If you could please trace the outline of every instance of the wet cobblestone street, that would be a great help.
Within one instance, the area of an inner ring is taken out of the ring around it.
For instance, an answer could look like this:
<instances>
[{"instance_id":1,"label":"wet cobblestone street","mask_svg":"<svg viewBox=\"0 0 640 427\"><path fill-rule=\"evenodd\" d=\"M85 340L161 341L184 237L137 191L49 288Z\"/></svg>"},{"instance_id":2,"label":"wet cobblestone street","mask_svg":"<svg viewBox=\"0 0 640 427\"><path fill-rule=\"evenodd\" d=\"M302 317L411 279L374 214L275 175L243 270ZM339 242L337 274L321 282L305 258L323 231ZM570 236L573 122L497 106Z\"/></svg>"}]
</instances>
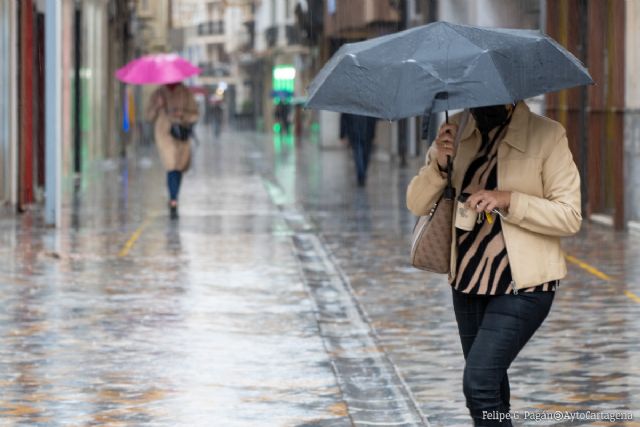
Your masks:
<instances>
[{"instance_id":1,"label":"wet cobblestone street","mask_svg":"<svg viewBox=\"0 0 640 427\"><path fill-rule=\"evenodd\" d=\"M170 221L166 211L165 178L148 146L128 166L106 163L68 196L64 209L64 226L58 231L43 227L37 211L16 217L3 213L0 221L0 426L368 426L470 426L462 392L463 359L446 278L412 269L407 263L410 234L415 218L405 209L405 186L418 168L418 159L402 170L394 162L374 161L366 189L357 188L348 150L319 150L315 143L249 133L229 133L212 142L203 128L193 168L184 178L179 221ZM634 411L634 420L615 423L597 421L515 422L519 425L575 426L579 425L640 426L640 281L640 237L585 223L579 235L565 241L570 273L561 283L549 317L510 367L512 410Z\"/></svg>"}]
</instances>

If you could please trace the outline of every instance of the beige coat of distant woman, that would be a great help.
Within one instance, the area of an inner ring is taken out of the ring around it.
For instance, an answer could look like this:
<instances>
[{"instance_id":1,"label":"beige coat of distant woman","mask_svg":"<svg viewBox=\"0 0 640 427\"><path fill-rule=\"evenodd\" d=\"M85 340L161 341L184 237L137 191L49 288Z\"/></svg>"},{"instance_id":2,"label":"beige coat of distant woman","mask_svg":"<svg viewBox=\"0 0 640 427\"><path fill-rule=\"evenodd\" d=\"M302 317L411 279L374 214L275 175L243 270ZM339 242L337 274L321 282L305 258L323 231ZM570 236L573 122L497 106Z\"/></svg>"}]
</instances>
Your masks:
<instances>
[{"instance_id":1,"label":"beige coat of distant woman","mask_svg":"<svg viewBox=\"0 0 640 427\"><path fill-rule=\"evenodd\" d=\"M191 160L191 144L187 141L181 141L171 137L170 130L172 123L195 123L199 117L198 108L194 96L185 85L180 83L171 88L167 86L161 86L151 95L146 111L146 120L155 122L154 129L154 137L164 168L168 171L185 171L189 168Z\"/></svg>"}]
</instances>

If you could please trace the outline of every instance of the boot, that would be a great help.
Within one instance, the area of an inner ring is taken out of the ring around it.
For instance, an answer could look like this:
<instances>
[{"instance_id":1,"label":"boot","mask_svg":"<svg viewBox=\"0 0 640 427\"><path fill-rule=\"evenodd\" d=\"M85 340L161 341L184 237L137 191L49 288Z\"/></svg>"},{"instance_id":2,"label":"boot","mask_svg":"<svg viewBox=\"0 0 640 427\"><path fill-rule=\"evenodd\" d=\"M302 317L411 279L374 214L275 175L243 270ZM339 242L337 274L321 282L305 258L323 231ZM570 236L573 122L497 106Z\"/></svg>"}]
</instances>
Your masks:
<instances>
[{"instance_id":1,"label":"boot","mask_svg":"<svg viewBox=\"0 0 640 427\"><path fill-rule=\"evenodd\" d=\"M171 201L169 205L169 206L170 219L174 220L179 218L178 211L177 202L173 201Z\"/></svg>"}]
</instances>

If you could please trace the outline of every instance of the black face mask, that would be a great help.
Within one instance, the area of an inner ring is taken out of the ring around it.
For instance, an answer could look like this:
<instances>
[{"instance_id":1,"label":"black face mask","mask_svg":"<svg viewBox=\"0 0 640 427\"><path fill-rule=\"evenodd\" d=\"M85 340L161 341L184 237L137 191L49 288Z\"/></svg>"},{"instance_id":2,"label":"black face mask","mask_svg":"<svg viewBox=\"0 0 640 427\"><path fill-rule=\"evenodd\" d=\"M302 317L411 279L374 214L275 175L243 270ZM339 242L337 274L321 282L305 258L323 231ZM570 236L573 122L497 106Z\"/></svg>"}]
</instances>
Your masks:
<instances>
[{"instance_id":1,"label":"black face mask","mask_svg":"<svg viewBox=\"0 0 640 427\"><path fill-rule=\"evenodd\" d=\"M478 129L483 133L488 133L489 131L505 122L508 116L508 111L505 105L496 105L492 106L488 106L475 108L471 108L470 110L476 122Z\"/></svg>"}]
</instances>

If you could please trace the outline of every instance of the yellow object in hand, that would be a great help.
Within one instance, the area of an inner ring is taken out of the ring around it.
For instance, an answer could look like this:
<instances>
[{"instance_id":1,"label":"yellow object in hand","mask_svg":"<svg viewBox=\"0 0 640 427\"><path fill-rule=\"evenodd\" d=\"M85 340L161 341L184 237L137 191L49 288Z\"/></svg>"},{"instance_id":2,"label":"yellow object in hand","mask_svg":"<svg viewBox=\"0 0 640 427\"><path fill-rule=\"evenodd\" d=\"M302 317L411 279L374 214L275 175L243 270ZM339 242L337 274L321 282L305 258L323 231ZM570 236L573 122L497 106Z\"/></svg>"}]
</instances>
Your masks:
<instances>
[{"instance_id":1,"label":"yellow object in hand","mask_svg":"<svg viewBox=\"0 0 640 427\"><path fill-rule=\"evenodd\" d=\"M494 219L492 214L488 212L485 212L485 215L487 220L489 224L493 224Z\"/></svg>"}]
</instances>

